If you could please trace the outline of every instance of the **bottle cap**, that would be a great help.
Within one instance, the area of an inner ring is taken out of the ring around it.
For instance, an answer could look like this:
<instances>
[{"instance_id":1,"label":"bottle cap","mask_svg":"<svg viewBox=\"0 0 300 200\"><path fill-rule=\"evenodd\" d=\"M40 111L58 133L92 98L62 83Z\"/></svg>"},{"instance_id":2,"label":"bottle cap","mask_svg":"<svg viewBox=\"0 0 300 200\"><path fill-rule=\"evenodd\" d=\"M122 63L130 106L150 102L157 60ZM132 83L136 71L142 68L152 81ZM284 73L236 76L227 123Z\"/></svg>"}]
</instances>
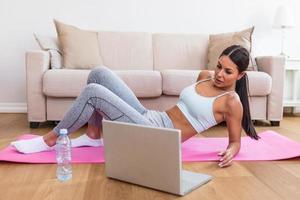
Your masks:
<instances>
[{"instance_id":1,"label":"bottle cap","mask_svg":"<svg viewBox=\"0 0 300 200\"><path fill-rule=\"evenodd\" d=\"M67 129L60 129L59 134L62 135L67 135L68 133Z\"/></svg>"}]
</instances>

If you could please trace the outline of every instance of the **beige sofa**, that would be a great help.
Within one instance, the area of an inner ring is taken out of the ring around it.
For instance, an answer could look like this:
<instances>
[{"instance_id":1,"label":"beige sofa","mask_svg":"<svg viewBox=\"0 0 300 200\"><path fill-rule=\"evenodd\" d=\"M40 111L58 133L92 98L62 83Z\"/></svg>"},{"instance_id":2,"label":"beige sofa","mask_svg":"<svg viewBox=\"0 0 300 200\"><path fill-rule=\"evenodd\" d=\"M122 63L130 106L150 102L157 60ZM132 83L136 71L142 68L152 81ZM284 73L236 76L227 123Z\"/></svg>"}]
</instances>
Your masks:
<instances>
[{"instance_id":1,"label":"beige sofa","mask_svg":"<svg viewBox=\"0 0 300 200\"><path fill-rule=\"evenodd\" d=\"M152 109L164 110L176 104L181 90L188 85L195 82L200 71L206 68L209 35L205 34L175 34L159 33L155 34L147 33L119 32L99 32L99 46L104 65L112 69L126 82L136 95L147 108ZM26 52L27 92L28 118L31 127L38 127L39 122L44 122L50 120L56 121L61 120L68 108L86 84L87 77L90 70L66 69L50 69L50 57L47 51L38 50ZM253 120L270 120L272 125L278 125L282 118L283 108L283 88L284 66L285 61L283 57L270 56L266 57L256 57L258 71L248 71L250 96L250 103L251 115Z\"/></svg>"}]
</instances>

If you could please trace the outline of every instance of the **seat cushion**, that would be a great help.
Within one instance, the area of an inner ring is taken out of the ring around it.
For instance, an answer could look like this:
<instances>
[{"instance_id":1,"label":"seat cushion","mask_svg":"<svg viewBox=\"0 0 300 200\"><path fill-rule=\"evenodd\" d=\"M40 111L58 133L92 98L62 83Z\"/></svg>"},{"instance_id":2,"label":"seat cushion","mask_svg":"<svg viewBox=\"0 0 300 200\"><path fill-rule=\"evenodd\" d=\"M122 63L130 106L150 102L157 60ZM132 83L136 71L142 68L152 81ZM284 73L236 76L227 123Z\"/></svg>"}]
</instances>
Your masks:
<instances>
[{"instance_id":1,"label":"seat cushion","mask_svg":"<svg viewBox=\"0 0 300 200\"><path fill-rule=\"evenodd\" d=\"M201 71L202 70L164 70L162 71L161 71L163 82L163 94L170 95L179 95L180 93L185 87L190 85L196 82L198 76ZM250 96L265 96L271 93L272 80L271 76L264 72L252 71L247 71L248 78L249 82L249 90Z\"/></svg>"},{"instance_id":2,"label":"seat cushion","mask_svg":"<svg viewBox=\"0 0 300 200\"><path fill-rule=\"evenodd\" d=\"M159 71L139 70L123 70L125 71L117 70L119 71L115 71L133 91L137 97L141 98L141 97L145 98L146 97L159 97L162 93L162 79L161 74Z\"/></svg>"},{"instance_id":3,"label":"seat cushion","mask_svg":"<svg viewBox=\"0 0 300 200\"><path fill-rule=\"evenodd\" d=\"M252 96L265 96L270 94L271 93L272 83L272 77L268 74L264 72L254 71L247 71L247 74L249 82L249 95Z\"/></svg>"},{"instance_id":4,"label":"seat cushion","mask_svg":"<svg viewBox=\"0 0 300 200\"><path fill-rule=\"evenodd\" d=\"M196 82L198 76L201 71L202 70L163 70L161 71L163 82L163 86L162 88L163 94L168 95L179 95L182 90L186 87Z\"/></svg>"},{"instance_id":5,"label":"seat cushion","mask_svg":"<svg viewBox=\"0 0 300 200\"><path fill-rule=\"evenodd\" d=\"M83 70L61 69L53 69L48 71L44 74L43 81L43 93L48 96L55 97L77 97L80 93L86 84L88 75L91 70ZM162 93L162 79L160 74L158 71L138 70L126 70L122 71L120 70L118 71L114 71L133 91L137 97L159 97Z\"/></svg>"}]
</instances>

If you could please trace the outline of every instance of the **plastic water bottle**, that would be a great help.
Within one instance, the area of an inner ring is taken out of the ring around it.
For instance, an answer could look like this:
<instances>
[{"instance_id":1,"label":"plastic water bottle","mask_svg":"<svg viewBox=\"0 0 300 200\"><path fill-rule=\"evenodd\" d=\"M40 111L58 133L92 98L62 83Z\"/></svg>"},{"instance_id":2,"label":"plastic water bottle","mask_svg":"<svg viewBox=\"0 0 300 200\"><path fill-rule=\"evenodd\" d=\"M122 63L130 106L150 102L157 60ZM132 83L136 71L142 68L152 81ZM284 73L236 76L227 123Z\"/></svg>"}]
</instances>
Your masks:
<instances>
[{"instance_id":1,"label":"plastic water bottle","mask_svg":"<svg viewBox=\"0 0 300 200\"><path fill-rule=\"evenodd\" d=\"M56 175L58 180L61 181L66 181L72 178L72 174L71 157L71 142L68 136L68 132L67 129L60 129L59 136L57 139L56 144L56 152L57 168Z\"/></svg>"}]
</instances>

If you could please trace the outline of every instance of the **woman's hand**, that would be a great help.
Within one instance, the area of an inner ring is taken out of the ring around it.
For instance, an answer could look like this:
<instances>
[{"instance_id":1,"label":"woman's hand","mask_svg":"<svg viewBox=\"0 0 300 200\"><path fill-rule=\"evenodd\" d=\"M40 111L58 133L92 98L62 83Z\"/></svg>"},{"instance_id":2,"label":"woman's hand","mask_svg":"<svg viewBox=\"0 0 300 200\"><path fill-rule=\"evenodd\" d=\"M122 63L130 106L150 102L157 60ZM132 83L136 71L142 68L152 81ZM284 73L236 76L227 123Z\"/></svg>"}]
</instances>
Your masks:
<instances>
[{"instance_id":1,"label":"woman's hand","mask_svg":"<svg viewBox=\"0 0 300 200\"><path fill-rule=\"evenodd\" d=\"M218 164L220 167L224 167L229 166L232 164L232 161L234 157L239 151L240 147L240 143L232 143L228 145L227 149L218 153L219 156L221 156L220 161L220 163Z\"/></svg>"}]
</instances>

